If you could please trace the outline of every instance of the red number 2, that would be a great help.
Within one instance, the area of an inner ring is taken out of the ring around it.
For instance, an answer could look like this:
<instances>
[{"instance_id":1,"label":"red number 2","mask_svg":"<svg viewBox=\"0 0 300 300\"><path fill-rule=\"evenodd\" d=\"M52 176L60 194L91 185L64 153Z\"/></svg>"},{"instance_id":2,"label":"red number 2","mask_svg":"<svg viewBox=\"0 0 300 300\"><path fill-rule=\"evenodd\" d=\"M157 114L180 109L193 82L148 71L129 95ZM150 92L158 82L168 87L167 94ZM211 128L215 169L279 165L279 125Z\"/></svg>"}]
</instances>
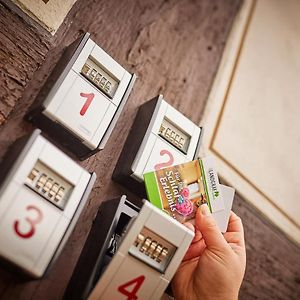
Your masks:
<instances>
[{"instance_id":1,"label":"red number 2","mask_svg":"<svg viewBox=\"0 0 300 300\"><path fill-rule=\"evenodd\" d=\"M161 150L160 153L161 156L167 155L169 158L169 160L165 162L161 163L155 165L154 168L155 170L159 170L165 167L171 166L174 162L174 158L172 154L172 153L167 150Z\"/></svg>"},{"instance_id":2,"label":"red number 2","mask_svg":"<svg viewBox=\"0 0 300 300\"><path fill-rule=\"evenodd\" d=\"M28 211L32 210L36 212L37 216L35 219L30 219L32 218L26 217L25 219L30 225L31 226L29 231L27 232L21 232L19 228L19 224L20 222L18 220L14 222L14 229L17 235L22 238L27 239L33 236L36 230L35 225L41 222L43 218L43 214L41 210L38 208L32 205L28 205L26 208L27 212Z\"/></svg>"},{"instance_id":3,"label":"red number 2","mask_svg":"<svg viewBox=\"0 0 300 300\"><path fill-rule=\"evenodd\" d=\"M85 103L81 109L80 111L80 115L84 116L91 103L94 98L95 94L93 93L88 93L90 94L84 93L80 93L80 96L86 98L86 102Z\"/></svg>"},{"instance_id":4,"label":"red number 2","mask_svg":"<svg viewBox=\"0 0 300 300\"><path fill-rule=\"evenodd\" d=\"M136 295L137 292L143 283L145 279L145 276L142 275L138 277L121 285L118 287L118 291L126 296L127 296L127 300L137 300L138 298ZM133 284L134 286L130 292L128 289L128 287L132 286Z\"/></svg>"}]
</instances>

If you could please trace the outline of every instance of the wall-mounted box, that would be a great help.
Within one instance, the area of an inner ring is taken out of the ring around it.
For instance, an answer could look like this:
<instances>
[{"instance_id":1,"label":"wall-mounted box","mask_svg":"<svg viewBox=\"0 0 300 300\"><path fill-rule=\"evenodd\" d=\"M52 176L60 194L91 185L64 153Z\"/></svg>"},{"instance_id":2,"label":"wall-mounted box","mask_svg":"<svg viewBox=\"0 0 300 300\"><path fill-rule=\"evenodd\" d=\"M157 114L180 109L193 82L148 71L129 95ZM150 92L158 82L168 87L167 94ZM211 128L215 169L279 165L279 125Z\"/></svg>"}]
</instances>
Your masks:
<instances>
[{"instance_id":1,"label":"wall-mounted box","mask_svg":"<svg viewBox=\"0 0 300 300\"><path fill-rule=\"evenodd\" d=\"M116 252L118 242L121 238L124 231L132 218L137 216L140 208L132 203L124 196L107 201L102 202L100 207L94 220L86 242L83 248L63 298L66 300L86 300L97 283L104 270L109 263Z\"/></svg>"},{"instance_id":2,"label":"wall-mounted box","mask_svg":"<svg viewBox=\"0 0 300 300\"><path fill-rule=\"evenodd\" d=\"M145 197L145 188L143 182L143 174L166 167L190 161L197 158L203 130L165 101L162 95L160 95L147 102L140 107L114 171L113 176L114 180L124 185L142 197Z\"/></svg>"},{"instance_id":3,"label":"wall-mounted box","mask_svg":"<svg viewBox=\"0 0 300 300\"><path fill-rule=\"evenodd\" d=\"M101 276L95 287L88 298L89 300L108 299L160 299L175 273L181 262L195 234L186 227L170 217L144 199L144 203L138 215L127 227L112 259Z\"/></svg>"},{"instance_id":4,"label":"wall-mounted box","mask_svg":"<svg viewBox=\"0 0 300 300\"><path fill-rule=\"evenodd\" d=\"M89 34L87 32L83 37L76 41L68 47L41 91L27 116L28 119L44 130L58 140L78 157L84 159L102 149L103 149L111 133L124 106L137 76L128 72L89 38Z\"/></svg>"},{"instance_id":5,"label":"wall-mounted box","mask_svg":"<svg viewBox=\"0 0 300 300\"><path fill-rule=\"evenodd\" d=\"M35 130L29 138L25 137L17 141L4 158L1 164L0 209L0 255L2 259L33 277L41 277L58 256L72 231L83 208L96 178L95 173L91 174L77 164L61 151L40 135L40 130Z\"/></svg>"},{"instance_id":6,"label":"wall-mounted box","mask_svg":"<svg viewBox=\"0 0 300 300\"><path fill-rule=\"evenodd\" d=\"M177 269L193 238L194 233L146 201L140 210L126 199L126 195L120 198L104 202L100 208L86 243L80 257L65 294L64 299L126 299L150 299L160 299Z\"/></svg>"}]
</instances>

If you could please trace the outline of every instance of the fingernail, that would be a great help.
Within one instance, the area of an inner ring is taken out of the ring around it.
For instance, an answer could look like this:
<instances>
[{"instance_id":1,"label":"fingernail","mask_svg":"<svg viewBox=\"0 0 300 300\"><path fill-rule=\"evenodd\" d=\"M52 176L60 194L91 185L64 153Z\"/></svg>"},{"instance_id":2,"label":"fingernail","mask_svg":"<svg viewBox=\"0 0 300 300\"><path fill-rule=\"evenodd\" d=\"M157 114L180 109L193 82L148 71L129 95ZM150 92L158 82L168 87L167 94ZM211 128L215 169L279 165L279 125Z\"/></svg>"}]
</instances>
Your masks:
<instances>
[{"instance_id":1,"label":"fingernail","mask_svg":"<svg viewBox=\"0 0 300 300\"><path fill-rule=\"evenodd\" d=\"M201 212L203 215L207 215L206 216L211 214L210 210L207 204L202 204L201 207Z\"/></svg>"}]
</instances>

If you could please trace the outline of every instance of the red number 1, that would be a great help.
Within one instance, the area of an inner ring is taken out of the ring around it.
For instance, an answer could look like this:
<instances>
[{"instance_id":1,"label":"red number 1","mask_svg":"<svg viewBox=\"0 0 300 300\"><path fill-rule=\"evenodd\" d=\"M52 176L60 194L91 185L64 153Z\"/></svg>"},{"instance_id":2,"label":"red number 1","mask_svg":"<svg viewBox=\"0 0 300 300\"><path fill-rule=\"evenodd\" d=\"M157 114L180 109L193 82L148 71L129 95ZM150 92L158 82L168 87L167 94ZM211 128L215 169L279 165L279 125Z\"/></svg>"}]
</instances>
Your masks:
<instances>
[{"instance_id":1,"label":"red number 1","mask_svg":"<svg viewBox=\"0 0 300 300\"><path fill-rule=\"evenodd\" d=\"M137 300L138 298L136 295L137 292L143 283L145 279L145 276L142 275L138 277L121 285L118 287L118 291L126 296L127 296L127 300ZM131 291L129 289L128 291L128 287L132 286L133 284L134 286Z\"/></svg>"},{"instance_id":2,"label":"red number 1","mask_svg":"<svg viewBox=\"0 0 300 300\"><path fill-rule=\"evenodd\" d=\"M86 98L86 102L85 103L81 109L80 111L80 115L84 116L91 103L94 98L95 94L93 93L88 93L90 94L84 93L80 93L80 96Z\"/></svg>"}]
</instances>

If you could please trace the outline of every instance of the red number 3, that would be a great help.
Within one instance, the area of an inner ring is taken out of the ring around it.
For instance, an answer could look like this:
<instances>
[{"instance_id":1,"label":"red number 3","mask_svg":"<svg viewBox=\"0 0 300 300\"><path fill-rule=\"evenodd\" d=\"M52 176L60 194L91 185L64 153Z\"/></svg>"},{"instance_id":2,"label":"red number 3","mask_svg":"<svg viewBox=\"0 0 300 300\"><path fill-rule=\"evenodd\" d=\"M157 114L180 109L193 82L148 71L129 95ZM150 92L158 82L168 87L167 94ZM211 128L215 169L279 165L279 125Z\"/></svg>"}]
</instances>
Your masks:
<instances>
[{"instance_id":1,"label":"red number 3","mask_svg":"<svg viewBox=\"0 0 300 300\"><path fill-rule=\"evenodd\" d=\"M127 296L127 300L137 300L138 298L136 295L137 291L139 290L145 279L145 276L142 275L138 277L121 285L118 287L118 291L126 296ZM130 286L134 286L131 291L128 290L128 286L129 288Z\"/></svg>"},{"instance_id":2,"label":"red number 3","mask_svg":"<svg viewBox=\"0 0 300 300\"><path fill-rule=\"evenodd\" d=\"M43 218L43 214L41 210L38 208L32 205L28 205L26 208L27 211L35 211L37 215L38 216L34 219L27 217L24 219L30 224L30 228L29 231L25 232L21 232L19 228L19 226L20 222L18 220L14 222L14 229L17 235L22 238L27 239L33 236L36 230L35 225L41 222Z\"/></svg>"}]
</instances>

